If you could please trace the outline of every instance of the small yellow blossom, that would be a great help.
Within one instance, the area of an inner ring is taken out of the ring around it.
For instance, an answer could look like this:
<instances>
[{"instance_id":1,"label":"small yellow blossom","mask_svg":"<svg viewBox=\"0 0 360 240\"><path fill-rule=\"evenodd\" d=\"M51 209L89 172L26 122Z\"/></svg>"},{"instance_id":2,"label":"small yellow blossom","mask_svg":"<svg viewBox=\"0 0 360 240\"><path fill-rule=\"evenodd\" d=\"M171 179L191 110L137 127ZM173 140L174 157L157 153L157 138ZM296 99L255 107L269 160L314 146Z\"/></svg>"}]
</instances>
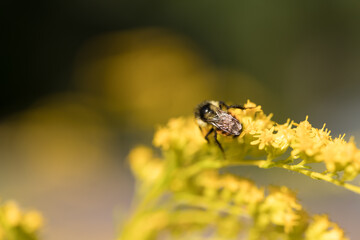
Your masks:
<instances>
[{"instance_id":1,"label":"small yellow blossom","mask_svg":"<svg viewBox=\"0 0 360 240\"><path fill-rule=\"evenodd\" d=\"M162 175L163 171L163 163L160 159L154 158L152 149L143 146L139 146L132 150L129 155L129 159L131 167L134 173L140 179L147 182L152 182L154 181Z\"/></svg>"},{"instance_id":2,"label":"small yellow blossom","mask_svg":"<svg viewBox=\"0 0 360 240\"><path fill-rule=\"evenodd\" d=\"M0 240L21 239L30 239L37 240L37 235L36 237L38 231L41 227L43 222L42 217L38 212L33 210L26 212L21 211L16 202L12 201L8 201L0 205Z\"/></svg>"},{"instance_id":3,"label":"small yellow blossom","mask_svg":"<svg viewBox=\"0 0 360 240\"><path fill-rule=\"evenodd\" d=\"M199 129L194 120L192 116L188 118L184 118L170 119L168 123L165 127L160 127L155 134L153 141L154 146L160 147L165 151L170 149L176 149L180 148L184 150L186 155L191 156L197 151L199 150L202 145L206 144L206 140L204 138L201 134Z\"/></svg>"},{"instance_id":4,"label":"small yellow blossom","mask_svg":"<svg viewBox=\"0 0 360 240\"><path fill-rule=\"evenodd\" d=\"M261 106L260 105L256 105L256 104L252 102L248 99L246 103L244 105L245 108L247 108L247 111L256 111L254 110L258 111L261 110Z\"/></svg>"},{"instance_id":5,"label":"small yellow blossom","mask_svg":"<svg viewBox=\"0 0 360 240\"><path fill-rule=\"evenodd\" d=\"M349 143L342 139L344 138L336 138L323 148L319 157L319 159L325 162L328 171L331 172L344 171L345 176L344 176L347 180L351 180L359 174L360 168L360 150L356 148L356 146L352 138Z\"/></svg>"},{"instance_id":6,"label":"small yellow blossom","mask_svg":"<svg viewBox=\"0 0 360 240\"><path fill-rule=\"evenodd\" d=\"M254 145L259 145L259 149L262 150L266 147L268 147L272 145L274 141L274 126L269 129L265 129L260 133L258 133L254 134L254 137L258 139L253 141L249 144Z\"/></svg>"},{"instance_id":7,"label":"small yellow blossom","mask_svg":"<svg viewBox=\"0 0 360 240\"><path fill-rule=\"evenodd\" d=\"M220 181L218 181L218 173L215 171L206 171L196 176L195 183L200 186L206 188L210 188L219 189L222 185Z\"/></svg>"},{"instance_id":8,"label":"small yellow blossom","mask_svg":"<svg viewBox=\"0 0 360 240\"><path fill-rule=\"evenodd\" d=\"M225 201L234 203L237 205L245 205L244 210L246 209L249 213L249 214L254 212L256 207L264 198L264 189L258 187L251 181L247 179L237 177L233 175L227 174L220 175L215 171L205 171L197 176L195 179L195 184L201 188L203 195L209 198L209 199L213 199L218 197Z\"/></svg>"},{"instance_id":9,"label":"small yellow blossom","mask_svg":"<svg viewBox=\"0 0 360 240\"><path fill-rule=\"evenodd\" d=\"M299 225L302 221L306 222L306 217L304 220L304 212L302 211L302 207L297 201L295 194L285 187L284 186L280 187L274 187L270 188L270 194L266 198L264 202L260 207L260 211L264 213L260 218L263 224L267 224L272 223L277 225L284 226L285 233L289 233L293 230L295 226Z\"/></svg>"},{"instance_id":10,"label":"small yellow blossom","mask_svg":"<svg viewBox=\"0 0 360 240\"><path fill-rule=\"evenodd\" d=\"M42 227L43 223L43 219L40 213L36 211L32 210L24 214L22 221L22 225L24 228L28 233L32 233L36 231Z\"/></svg>"},{"instance_id":11,"label":"small yellow blossom","mask_svg":"<svg viewBox=\"0 0 360 240\"><path fill-rule=\"evenodd\" d=\"M271 128L274 124L274 123L275 122L271 121L272 115L272 114L267 115L263 113L263 112L260 105L256 106L256 104L251 102L248 99L248 102L243 106L247 109L243 110L239 109L232 109L230 110L240 121L243 125L243 136L246 136L246 134L252 134L250 135L256 134L260 132L265 129Z\"/></svg>"},{"instance_id":12,"label":"small yellow blossom","mask_svg":"<svg viewBox=\"0 0 360 240\"><path fill-rule=\"evenodd\" d=\"M294 150L290 154L295 158L301 158L307 162L313 162L317 161L317 155L321 153L322 148L328 144L331 140L330 133L326 128L325 130L325 126L320 130L312 127L312 126L308 121L308 116L305 120L299 123L295 129L295 134L291 146Z\"/></svg>"},{"instance_id":13,"label":"small yellow blossom","mask_svg":"<svg viewBox=\"0 0 360 240\"><path fill-rule=\"evenodd\" d=\"M243 129L244 134L248 134L253 135L261 133L263 131L272 127L274 123L275 122L271 121L272 115L273 114L271 114L267 116L263 114L259 114L254 118L246 116L242 118L241 117L243 125L244 129L244 131Z\"/></svg>"},{"instance_id":14,"label":"small yellow blossom","mask_svg":"<svg viewBox=\"0 0 360 240\"><path fill-rule=\"evenodd\" d=\"M20 222L22 215L21 217L21 212L18 206L15 202L11 201L10 201L6 203L5 204L3 207L5 223L6 221L8 225L12 227L17 226Z\"/></svg>"},{"instance_id":15,"label":"small yellow blossom","mask_svg":"<svg viewBox=\"0 0 360 240\"><path fill-rule=\"evenodd\" d=\"M291 120L289 118L285 124L277 124L275 127L275 132L274 141L272 142L272 146L277 149L280 149L281 152L284 152L289 146L292 140L294 135L294 131L292 128L293 122L289 121Z\"/></svg>"},{"instance_id":16,"label":"small yellow blossom","mask_svg":"<svg viewBox=\"0 0 360 240\"><path fill-rule=\"evenodd\" d=\"M346 238L344 232L338 225L334 223L329 221L328 217L325 215L315 215L313 218L313 222L310 224L305 233L305 240L346 240L349 238Z\"/></svg>"},{"instance_id":17,"label":"small yellow blossom","mask_svg":"<svg viewBox=\"0 0 360 240\"><path fill-rule=\"evenodd\" d=\"M320 149L320 146L322 146L322 144L315 141L313 132L312 131L312 126L311 126L306 117L306 120L297 125L297 127L295 130L295 134L294 139L292 145L293 150L291 154L296 158L298 155L302 153L311 157L317 153Z\"/></svg>"}]
</instances>

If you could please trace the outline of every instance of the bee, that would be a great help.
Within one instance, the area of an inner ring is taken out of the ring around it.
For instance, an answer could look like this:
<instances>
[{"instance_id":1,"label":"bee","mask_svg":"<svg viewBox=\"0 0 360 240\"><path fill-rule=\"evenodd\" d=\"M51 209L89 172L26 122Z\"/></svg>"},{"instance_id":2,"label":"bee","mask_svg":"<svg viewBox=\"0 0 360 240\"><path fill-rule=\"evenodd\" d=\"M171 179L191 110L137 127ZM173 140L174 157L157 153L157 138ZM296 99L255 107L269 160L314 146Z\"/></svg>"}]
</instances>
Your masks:
<instances>
[{"instance_id":1,"label":"bee","mask_svg":"<svg viewBox=\"0 0 360 240\"><path fill-rule=\"evenodd\" d=\"M240 105L232 105L228 106L222 101L205 101L200 103L195 110L195 117L201 131L204 128L212 127L211 128L204 137L208 143L210 142L208 137L212 133L214 133L214 138L215 142L225 156L224 150L217 138L218 133L228 136L238 137L241 133L243 129L242 125L238 119L229 113L228 109L234 108L243 109L247 109Z\"/></svg>"}]
</instances>

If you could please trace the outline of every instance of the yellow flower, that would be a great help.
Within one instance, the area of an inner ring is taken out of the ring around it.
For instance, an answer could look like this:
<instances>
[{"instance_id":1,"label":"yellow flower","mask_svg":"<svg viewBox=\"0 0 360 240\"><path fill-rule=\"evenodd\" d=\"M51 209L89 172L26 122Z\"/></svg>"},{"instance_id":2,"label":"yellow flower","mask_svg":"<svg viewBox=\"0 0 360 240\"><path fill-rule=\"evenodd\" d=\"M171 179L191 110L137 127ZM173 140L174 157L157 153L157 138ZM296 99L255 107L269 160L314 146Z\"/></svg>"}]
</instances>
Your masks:
<instances>
[{"instance_id":1,"label":"yellow flower","mask_svg":"<svg viewBox=\"0 0 360 240\"><path fill-rule=\"evenodd\" d=\"M41 214L34 210L26 212L25 213L21 211L16 202L12 201L8 201L0 205L0 240L17 239L19 238L24 239L36 239L36 232L42 225L43 220Z\"/></svg>"},{"instance_id":2,"label":"yellow flower","mask_svg":"<svg viewBox=\"0 0 360 240\"><path fill-rule=\"evenodd\" d=\"M305 240L347 240L343 230L336 224L332 222L331 223L326 215L315 215L313 218L313 222L310 224L305 233Z\"/></svg>"},{"instance_id":3,"label":"yellow flower","mask_svg":"<svg viewBox=\"0 0 360 240\"><path fill-rule=\"evenodd\" d=\"M261 132L262 130L270 128L274 125L274 121L271 121L272 114L267 115L262 112L261 106L251 102L248 99L248 103L244 104L245 110L237 109L230 109L230 112L236 116L240 121L243 125L243 134L241 135L252 134L256 134Z\"/></svg>"},{"instance_id":4,"label":"yellow flower","mask_svg":"<svg viewBox=\"0 0 360 240\"><path fill-rule=\"evenodd\" d=\"M240 187L238 191L234 194L233 200L235 204L244 204L248 206L249 213L252 214L255 210L256 206L262 201L264 200L264 190L263 188L259 188L251 181L246 179L242 179L239 183Z\"/></svg>"},{"instance_id":5,"label":"yellow flower","mask_svg":"<svg viewBox=\"0 0 360 240\"><path fill-rule=\"evenodd\" d=\"M289 118L285 124L280 124L276 125L275 130L276 134L275 132L274 141L272 142L272 146L277 149L278 149L282 152L286 151L286 150L289 146L294 136L294 131L292 128L293 123Z\"/></svg>"},{"instance_id":6,"label":"yellow flower","mask_svg":"<svg viewBox=\"0 0 360 240\"><path fill-rule=\"evenodd\" d=\"M266 198L264 202L260 207L260 216L259 214L260 222L265 226L271 223L278 225L283 226L285 233L290 233L294 228L307 220L304 216L306 216L302 210L302 206L297 202L296 195L283 185L282 187L270 187L270 194Z\"/></svg>"},{"instance_id":7,"label":"yellow flower","mask_svg":"<svg viewBox=\"0 0 360 240\"><path fill-rule=\"evenodd\" d=\"M247 110L248 111L257 111L261 110L261 106L259 104L258 106L254 103L252 102L248 99L246 103L245 102L244 106Z\"/></svg>"},{"instance_id":8,"label":"yellow flower","mask_svg":"<svg viewBox=\"0 0 360 240\"><path fill-rule=\"evenodd\" d=\"M285 152L289 146L293 138L294 130L291 128L293 123L289 120L284 124L280 125L280 124L273 126L270 128L261 130L257 133L253 134L253 138L257 139L249 143L252 145L258 145L259 150L264 150L273 157L281 154Z\"/></svg>"},{"instance_id":9,"label":"yellow flower","mask_svg":"<svg viewBox=\"0 0 360 240\"><path fill-rule=\"evenodd\" d=\"M322 150L319 159L325 162L328 172L334 172L341 171L345 170L347 180L353 179L359 173L360 169L360 150L358 150L353 139L351 139L349 143L342 139L344 138L336 138L326 146Z\"/></svg>"},{"instance_id":10,"label":"yellow flower","mask_svg":"<svg viewBox=\"0 0 360 240\"><path fill-rule=\"evenodd\" d=\"M163 150L176 149L180 148L184 150L186 154L190 156L200 149L200 146L206 144L206 141L203 136L202 136L198 126L196 124L193 117L187 118L178 118L170 119L168 123L165 127L160 127L156 132L153 141L154 146L163 148Z\"/></svg>"},{"instance_id":11,"label":"yellow flower","mask_svg":"<svg viewBox=\"0 0 360 240\"><path fill-rule=\"evenodd\" d=\"M221 187L225 189L226 188L230 190L235 196L231 198L237 203L248 204L253 203L257 203L263 200L264 196L264 192L263 189L261 189L257 188L255 184L251 181L247 179L241 178L230 174L226 174L222 176L221 175L220 181L221 179Z\"/></svg>"},{"instance_id":12,"label":"yellow flower","mask_svg":"<svg viewBox=\"0 0 360 240\"><path fill-rule=\"evenodd\" d=\"M247 179L237 177L233 175L229 174L220 175L215 171L205 171L196 177L195 184L196 184L204 189L204 193L206 196L213 197L221 190L226 189L228 196L226 200L233 201L237 204L245 204L258 203L262 201L264 197L264 190L259 188L251 181Z\"/></svg>"},{"instance_id":13,"label":"yellow flower","mask_svg":"<svg viewBox=\"0 0 360 240\"><path fill-rule=\"evenodd\" d=\"M258 134L267 129L271 128L274 124L274 123L272 120L271 122L272 114L270 114L267 116L263 114L259 114L256 118L246 116L242 118L242 122L244 126L244 131L243 129L244 134L248 134L253 135Z\"/></svg>"},{"instance_id":14,"label":"yellow flower","mask_svg":"<svg viewBox=\"0 0 360 240\"><path fill-rule=\"evenodd\" d=\"M253 141L249 144L254 145L259 145L259 150L263 150L264 148L272 145L274 141L274 127L269 128L271 129L265 129L259 133L254 134L254 137L258 139Z\"/></svg>"},{"instance_id":15,"label":"yellow flower","mask_svg":"<svg viewBox=\"0 0 360 240\"><path fill-rule=\"evenodd\" d=\"M5 231L0 224L0 240L4 240L5 238Z\"/></svg>"},{"instance_id":16,"label":"yellow flower","mask_svg":"<svg viewBox=\"0 0 360 240\"><path fill-rule=\"evenodd\" d=\"M28 233L32 233L36 231L42 227L43 223L43 219L40 213L36 211L33 210L28 212L23 216L22 223L22 225L24 228Z\"/></svg>"},{"instance_id":17,"label":"yellow flower","mask_svg":"<svg viewBox=\"0 0 360 240\"><path fill-rule=\"evenodd\" d=\"M152 182L154 181L162 175L163 171L163 161L159 159L153 157L153 152L150 148L142 146L138 146L130 152L129 157L130 165L134 174L141 180L148 182Z\"/></svg>"},{"instance_id":18,"label":"yellow flower","mask_svg":"<svg viewBox=\"0 0 360 240\"><path fill-rule=\"evenodd\" d=\"M331 141L331 137L329 136L330 132L326 129L324 127L320 130L312 127L312 126L308 121L308 116L305 120L299 123L295 129L295 135L291 144L292 150L291 155L295 158L302 158L306 161L310 160L312 161L316 161L315 156L321 152L322 147Z\"/></svg>"},{"instance_id":19,"label":"yellow flower","mask_svg":"<svg viewBox=\"0 0 360 240\"><path fill-rule=\"evenodd\" d=\"M195 180L195 184L196 184L201 187L206 188L218 189L222 186L220 181L218 179L218 173L215 171L206 171L204 172L203 172L197 176L196 176Z\"/></svg>"},{"instance_id":20,"label":"yellow flower","mask_svg":"<svg viewBox=\"0 0 360 240\"><path fill-rule=\"evenodd\" d=\"M11 201L8 202L4 204L6 205L3 206L4 216L5 223L12 227L17 226L20 222L22 215L21 217L21 212L18 206L15 202Z\"/></svg>"}]
</instances>

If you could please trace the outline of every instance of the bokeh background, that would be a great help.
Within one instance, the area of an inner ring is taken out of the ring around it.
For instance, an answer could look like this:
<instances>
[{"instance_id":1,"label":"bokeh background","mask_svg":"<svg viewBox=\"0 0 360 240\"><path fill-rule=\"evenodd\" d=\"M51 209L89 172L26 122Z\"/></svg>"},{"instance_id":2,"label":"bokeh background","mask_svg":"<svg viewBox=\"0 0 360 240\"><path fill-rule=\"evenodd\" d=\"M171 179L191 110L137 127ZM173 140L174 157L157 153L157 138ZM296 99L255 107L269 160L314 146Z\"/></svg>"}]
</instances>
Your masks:
<instances>
[{"instance_id":1,"label":"bokeh background","mask_svg":"<svg viewBox=\"0 0 360 240\"><path fill-rule=\"evenodd\" d=\"M218 99L240 104L249 99L262 106L266 113L274 112L274 120L284 123L288 117L298 122L308 116L315 127L321 127L326 122L334 137L342 133L360 140L360 2L355 0L243 1L217 1L213 0L181 1L110 0L68 1L53 0L49 1L2 1L1 6L2 31L0 117L0 198L14 199L26 208L32 207L42 211L46 220L42 238L50 240L115 239L118 224L125 219L131 205L134 183L126 159L129 149L138 144L150 145L155 127L173 117L191 114L196 104L206 99ZM253 168L240 168L235 171L264 185L285 183L296 190L306 209L313 213L328 213L333 221L338 222L354 240L359 235L360 197L343 189L282 170L261 170Z\"/></svg>"}]
</instances>

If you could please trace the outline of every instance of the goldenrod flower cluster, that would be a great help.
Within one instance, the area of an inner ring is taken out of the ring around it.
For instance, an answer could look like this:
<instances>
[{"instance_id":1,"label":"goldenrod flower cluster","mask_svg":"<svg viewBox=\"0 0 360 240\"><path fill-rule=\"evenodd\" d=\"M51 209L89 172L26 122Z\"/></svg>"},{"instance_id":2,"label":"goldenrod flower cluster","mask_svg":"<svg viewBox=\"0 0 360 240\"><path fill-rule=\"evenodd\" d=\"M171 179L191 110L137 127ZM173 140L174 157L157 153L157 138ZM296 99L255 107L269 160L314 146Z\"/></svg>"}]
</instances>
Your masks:
<instances>
[{"instance_id":1,"label":"goldenrod flower cluster","mask_svg":"<svg viewBox=\"0 0 360 240\"><path fill-rule=\"evenodd\" d=\"M334 175L342 173L342 180L353 180L360 172L360 151L356 146L353 139L348 142L344 141L344 135L334 139L330 136L330 131L324 127L320 129L315 128L308 122L308 117L303 121L299 123L295 123L289 120L283 124L276 123L270 120L271 114L267 116L262 111L260 106L256 106L249 101L245 106L255 108L236 112L236 116L241 119L244 126L245 142L246 145L246 140L250 141L251 145L257 146L259 150L265 150L268 159L272 160L283 154L290 148L292 154L286 159L292 162L297 159L300 159L302 165L315 162L321 162L325 164L328 173ZM238 141L244 141L241 139Z\"/></svg>"},{"instance_id":2,"label":"goldenrod flower cluster","mask_svg":"<svg viewBox=\"0 0 360 240\"><path fill-rule=\"evenodd\" d=\"M0 240L34 240L38 239L38 232L43 223L43 219L40 213L34 210L32 210L25 212L21 211L16 203L12 201L9 201L4 203L0 203Z\"/></svg>"},{"instance_id":3,"label":"goldenrod flower cluster","mask_svg":"<svg viewBox=\"0 0 360 240\"><path fill-rule=\"evenodd\" d=\"M312 127L307 118L303 122L295 123L289 120L281 125L271 120L272 115L265 115L260 107L249 101L245 104L246 110L235 109L230 112L243 123L244 131L240 137L234 138L219 135L219 140L225 149L226 160L216 144L208 144L193 118L181 118L171 119L166 126L160 127L155 134L153 143L163 151L158 155L150 147L140 146L132 150L129 156L130 164L138 183L138 189L133 212L130 218L123 228L119 239L147 240L154 239L279 239L302 239L313 240L324 239L343 240L347 239L342 229L323 215L312 216L304 210L293 192L285 186L275 187L259 188L250 180L226 173L226 167L234 165L255 165L262 168L279 167L298 172L317 179L321 179L347 188L358 193L358 187L344 182L355 177L359 172L359 151L355 146L354 141L346 142L342 137L333 139L326 128L318 129ZM312 162L324 162L327 172L319 173L308 170ZM342 171L342 177L336 177Z\"/></svg>"}]
</instances>

